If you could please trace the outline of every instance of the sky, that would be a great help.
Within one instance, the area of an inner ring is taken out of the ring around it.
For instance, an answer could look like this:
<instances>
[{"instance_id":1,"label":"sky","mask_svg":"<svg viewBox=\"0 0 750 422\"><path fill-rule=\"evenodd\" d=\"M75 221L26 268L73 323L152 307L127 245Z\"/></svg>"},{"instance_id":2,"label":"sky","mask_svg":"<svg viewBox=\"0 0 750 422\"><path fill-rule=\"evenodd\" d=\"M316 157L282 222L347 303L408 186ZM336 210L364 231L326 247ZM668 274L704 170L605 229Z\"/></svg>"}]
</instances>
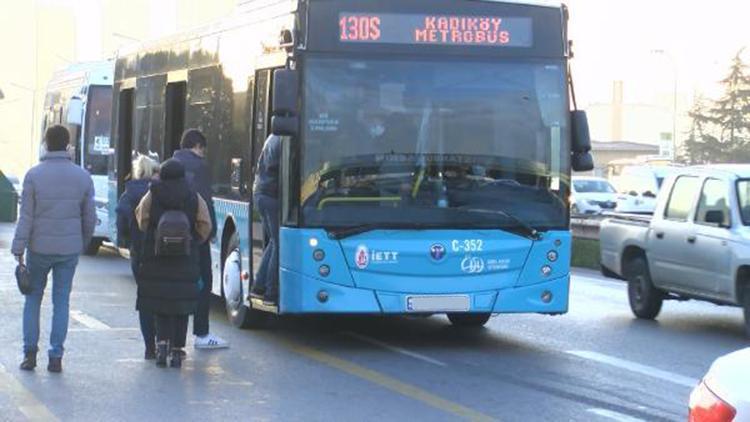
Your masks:
<instances>
[{"instance_id":1,"label":"sky","mask_svg":"<svg viewBox=\"0 0 750 422\"><path fill-rule=\"evenodd\" d=\"M579 95L585 103L605 101L611 99L611 85L613 80L624 80L626 102L649 102L656 96L673 91L675 69L677 74L678 89L682 94L691 96L695 93L712 96L717 94L717 81L724 76L732 58L743 46L748 48L745 55L750 63L750 0L714 0L710 2L683 0L570 0L571 18L571 36L574 41L576 55L574 67ZM665 54L654 54L653 50L661 50Z\"/></svg>"}]
</instances>

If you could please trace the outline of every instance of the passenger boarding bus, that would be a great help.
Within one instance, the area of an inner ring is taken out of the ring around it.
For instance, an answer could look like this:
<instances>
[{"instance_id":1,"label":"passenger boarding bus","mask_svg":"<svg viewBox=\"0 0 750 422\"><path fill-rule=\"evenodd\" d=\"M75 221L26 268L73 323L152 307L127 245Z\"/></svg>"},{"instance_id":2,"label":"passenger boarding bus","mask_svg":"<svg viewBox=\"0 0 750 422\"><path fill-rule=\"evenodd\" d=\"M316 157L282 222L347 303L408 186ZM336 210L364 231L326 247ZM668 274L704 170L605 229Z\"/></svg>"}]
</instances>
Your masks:
<instances>
[{"instance_id":1,"label":"passenger boarding bus","mask_svg":"<svg viewBox=\"0 0 750 422\"><path fill-rule=\"evenodd\" d=\"M110 237L108 202L108 161L112 151L110 143L112 95L112 86L114 66L114 61L100 61L75 64L55 73L48 84L42 115L42 137L48 127L57 124L67 127L71 135L71 152L75 162L90 173L94 182L97 218L94 238L86 253L95 256L102 243Z\"/></svg>"},{"instance_id":2,"label":"passenger boarding bus","mask_svg":"<svg viewBox=\"0 0 750 422\"><path fill-rule=\"evenodd\" d=\"M229 318L237 327L258 324L266 314L446 314L455 326L482 326L495 313L563 314L568 310L571 246L568 206L571 169L586 170L593 166L585 114L575 110L568 66L567 11L564 6L473 0L325 0L291 1L251 1L244 14L212 26L121 52L115 67L113 135L117 152L110 178L121 193L131 160L140 153L167 159L177 147L182 129L198 127L206 134L219 234L212 244L215 277L213 291L224 298ZM247 296L267 236L251 201L256 160L270 133L282 136L283 156L280 174L280 299L274 307Z\"/></svg>"}]
</instances>

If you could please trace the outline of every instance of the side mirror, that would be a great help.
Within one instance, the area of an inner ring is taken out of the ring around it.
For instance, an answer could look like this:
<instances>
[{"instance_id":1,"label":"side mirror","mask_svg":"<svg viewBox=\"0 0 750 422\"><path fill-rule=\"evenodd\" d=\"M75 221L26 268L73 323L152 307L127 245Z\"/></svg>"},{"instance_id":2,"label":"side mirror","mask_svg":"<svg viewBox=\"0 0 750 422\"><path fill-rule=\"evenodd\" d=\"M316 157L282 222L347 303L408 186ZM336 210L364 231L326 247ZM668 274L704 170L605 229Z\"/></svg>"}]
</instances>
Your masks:
<instances>
[{"instance_id":1,"label":"side mirror","mask_svg":"<svg viewBox=\"0 0 750 422\"><path fill-rule=\"evenodd\" d=\"M296 70L284 69L279 69L274 72L273 89L272 110L273 116L283 116L290 115L295 116L299 115L298 101L299 95L299 75Z\"/></svg>"},{"instance_id":2,"label":"side mirror","mask_svg":"<svg viewBox=\"0 0 750 422\"><path fill-rule=\"evenodd\" d=\"M571 112L572 136L572 141L571 148L573 153L586 153L590 152L592 148L588 121L586 111L576 110Z\"/></svg>"},{"instance_id":3,"label":"side mirror","mask_svg":"<svg viewBox=\"0 0 750 422\"><path fill-rule=\"evenodd\" d=\"M78 97L72 97L67 106L66 122L71 125L76 125L81 126L83 123L83 100Z\"/></svg>"},{"instance_id":4,"label":"side mirror","mask_svg":"<svg viewBox=\"0 0 750 422\"><path fill-rule=\"evenodd\" d=\"M573 152L572 159L572 169L579 172L590 171L594 169L594 160L592 154L589 152L582 153L578 152Z\"/></svg>"},{"instance_id":5,"label":"side mirror","mask_svg":"<svg viewBox=\"0 0 750 422\"><path fill-rule=\"evenodd\" d=\"M273 116L271 122L271 132L275 135L280 136L284 136L293 137L297 136L299 129L299 117L291 117Z\"/></svg>"},{"instance_id":6,"label":"side mirror","mask_svg":"<svg viewBox=\"0 0 750 422\"><path fill-rule=\"evenodd\" d=\"M656 194L650 191L647 191L643 192L642 196L648 198L656 198L657 196Z\"/></svg>"},{"instance_id":7,"label":"side mirror","mask_svg":"<svg viewBox=\"0 0 750 422\"><path fill-rule=\"evenodd\" d=\"M716 226L720 227L726 227L725 220L725 215L724 211L720 210L711 210L706 213L705 219L706 223L718 225Z\"/></svg>"}]
</instances>

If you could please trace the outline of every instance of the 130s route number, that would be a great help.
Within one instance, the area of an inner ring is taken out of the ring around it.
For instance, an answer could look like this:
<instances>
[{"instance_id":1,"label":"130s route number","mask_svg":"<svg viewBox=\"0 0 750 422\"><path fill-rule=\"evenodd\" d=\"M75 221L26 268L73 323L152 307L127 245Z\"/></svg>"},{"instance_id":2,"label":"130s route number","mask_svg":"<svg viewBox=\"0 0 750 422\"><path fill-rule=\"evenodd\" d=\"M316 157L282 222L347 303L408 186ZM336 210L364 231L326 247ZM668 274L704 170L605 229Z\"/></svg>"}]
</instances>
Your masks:
<instances>
[{"instance_id":1,"label":"130s route number","mask_svg":"<svg viewBox=\"0 0 750 422\"><path fill-rule=\"evenodd\" d=\"M469 239L467 240L453 240L451 243L451 247L453 252L483 252L483 240L479 239Z\"/></svg>"}]
</instances>

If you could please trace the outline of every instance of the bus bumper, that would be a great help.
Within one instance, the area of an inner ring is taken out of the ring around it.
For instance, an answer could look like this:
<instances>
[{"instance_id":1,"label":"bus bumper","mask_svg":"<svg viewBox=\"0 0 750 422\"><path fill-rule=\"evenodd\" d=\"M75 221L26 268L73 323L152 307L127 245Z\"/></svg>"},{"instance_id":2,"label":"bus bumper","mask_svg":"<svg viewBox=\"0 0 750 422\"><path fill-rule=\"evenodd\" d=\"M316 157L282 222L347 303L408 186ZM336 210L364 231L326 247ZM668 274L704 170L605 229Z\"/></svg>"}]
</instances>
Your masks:
<instances>
[{"instance_id":1,"label":"bus bumper","mask_svg":"<svg viewBox=\"0 0 750 422\"><path fill-rule=\"evenodd\" d=\"M409 314L407 303L409 297L421 296L407 293L368 290L332 283L286 270L282 270L281 313L288 314L337 314ZM567 313L570 276L566 276L532 285L510 288L494 291L477 292L466 294L447 294L448 296L465 295L469 296L470 312L479 313L527 313L558 314ZM444 313L437 311L433 313Z\"/></svg>"}]
</instances>

